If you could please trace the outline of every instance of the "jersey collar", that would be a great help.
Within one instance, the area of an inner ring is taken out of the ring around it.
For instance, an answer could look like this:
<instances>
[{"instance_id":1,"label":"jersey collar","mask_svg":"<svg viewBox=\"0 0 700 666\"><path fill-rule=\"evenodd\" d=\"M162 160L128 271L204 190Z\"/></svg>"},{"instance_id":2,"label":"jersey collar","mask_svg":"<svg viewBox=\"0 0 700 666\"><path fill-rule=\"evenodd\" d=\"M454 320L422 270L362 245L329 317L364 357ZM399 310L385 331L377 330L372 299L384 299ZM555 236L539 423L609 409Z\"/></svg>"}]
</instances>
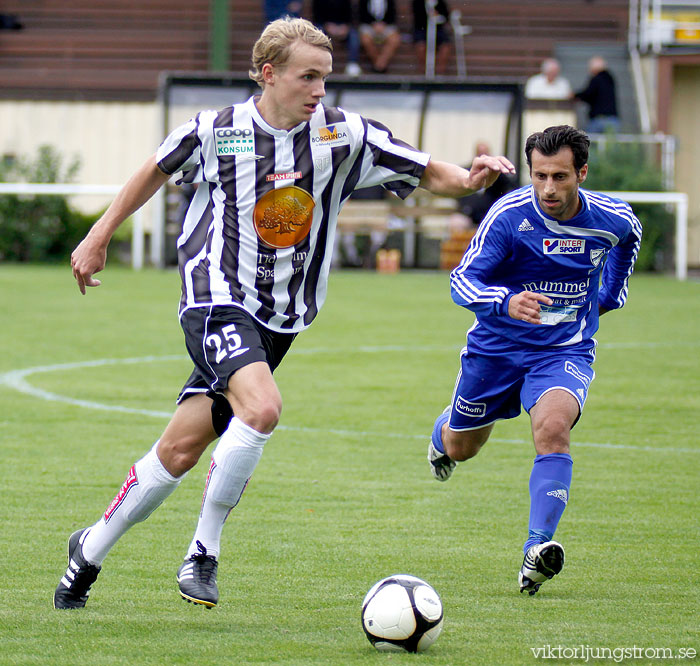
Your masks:
<instances>
[{"instance_id":1,"label":"jersey collar","mask_svg":"<svg viewBox=\"0 0 700 666\"><path fill-rule=\"evenodd\" d=\"M260 98L260 94L257 94L250 97L246 104L249 106L251 115L255 123L271 135L280 137L284 137L297 134L299 132L305 130L303 129L309 124L305 121L294 127L288 130L280 129L272 127L262 116L259 112L255 101Z\"/></svg>"}]
</instances>

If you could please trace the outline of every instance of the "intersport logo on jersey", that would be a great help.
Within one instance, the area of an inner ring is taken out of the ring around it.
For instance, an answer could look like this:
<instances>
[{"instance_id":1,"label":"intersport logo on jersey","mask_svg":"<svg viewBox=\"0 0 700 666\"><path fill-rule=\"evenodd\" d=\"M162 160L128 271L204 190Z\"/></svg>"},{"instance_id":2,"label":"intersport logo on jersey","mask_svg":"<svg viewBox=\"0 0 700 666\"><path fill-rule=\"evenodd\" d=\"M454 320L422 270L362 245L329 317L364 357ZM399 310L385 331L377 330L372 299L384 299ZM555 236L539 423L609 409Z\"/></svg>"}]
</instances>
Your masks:
<instances>
[{"instance_id":1,"label":"intersport logo on jersey","mask_svg":"<svg viewBox=\"0 0 700 666\"><path fill-rule=\"evenodd\" d=\"M543 251L545 255L562 254L583 254L585 251L585 240L579 239L543 239Z\"/></svg>"}]
</instances>

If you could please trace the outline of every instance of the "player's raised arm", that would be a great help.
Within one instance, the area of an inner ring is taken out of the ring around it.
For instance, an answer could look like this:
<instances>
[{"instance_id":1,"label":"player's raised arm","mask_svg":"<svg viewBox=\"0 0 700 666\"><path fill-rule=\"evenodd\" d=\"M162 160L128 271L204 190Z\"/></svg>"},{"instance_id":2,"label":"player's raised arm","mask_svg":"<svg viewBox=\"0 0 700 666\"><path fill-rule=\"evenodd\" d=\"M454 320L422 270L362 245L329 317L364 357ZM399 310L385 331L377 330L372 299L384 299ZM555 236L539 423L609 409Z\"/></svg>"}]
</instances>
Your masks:
<instances>
[{"instance_id":1,"label":"player's raised arm","mask_svg":"<svg viewBox=\"0 0 700 666\"><path fill-rule=\"evenodd\" d=\"M151 198L155 193L170 177L158 167L154 155L149 158L131 177L117 195L106 211L94 225L80 244L76 247L71 256L71 267L81 293L85 295L87 286L100 286L100 281L92 277L105 267L107 247L114 233L121 223Z\"/></svg>"},{"instance_id":2,"label":"player's raised arm","mask_svg":"<svg viewBox=\"0 0 700 666\"><path fill-rule=\"evenodd\" d=\"M436 195L454 197L461 197L466 196L493 184L500 174L515 174L515 167L506 157L482 155L473 159L472 167L468 170L451 163L438 161L431 159L426 167L420 182L420 186Z\"/></svg>"}]
</instances>

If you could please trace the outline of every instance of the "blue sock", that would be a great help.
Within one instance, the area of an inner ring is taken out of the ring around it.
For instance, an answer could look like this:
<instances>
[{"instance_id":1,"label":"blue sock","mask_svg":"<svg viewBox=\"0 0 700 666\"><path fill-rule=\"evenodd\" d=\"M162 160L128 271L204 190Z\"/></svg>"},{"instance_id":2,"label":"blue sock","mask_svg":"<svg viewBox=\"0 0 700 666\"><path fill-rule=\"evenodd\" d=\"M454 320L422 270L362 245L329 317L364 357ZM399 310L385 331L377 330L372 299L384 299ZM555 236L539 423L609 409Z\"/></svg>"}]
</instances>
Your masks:
<instances>
[{"instance_id":1,"label":"blue sock","mask_svg":"<svg viewBox=\"0 0 700 666\"><path fill-rule=\"evenodd\" d=\"M431 438L433 444L437 451L444 454L445 452L442 440L442 426L448 421L450 416L450 411L441 413L436 420L435 423Z\"/></svg>"},{"instance_id":2,"label":"blue sock","mask_svg":"<svg viewBox=\"0 0 700 666\"><path fill-rule=\"evenodd\" d=\"M569 498L569 490L571 482L573 461L570 454L554 453L546 455L537 455L534 462L529 484L531 502L529 522L529 536L523 547L524 553L533 545L550 541L553 537Z\"/></svg>"}]
</instances>

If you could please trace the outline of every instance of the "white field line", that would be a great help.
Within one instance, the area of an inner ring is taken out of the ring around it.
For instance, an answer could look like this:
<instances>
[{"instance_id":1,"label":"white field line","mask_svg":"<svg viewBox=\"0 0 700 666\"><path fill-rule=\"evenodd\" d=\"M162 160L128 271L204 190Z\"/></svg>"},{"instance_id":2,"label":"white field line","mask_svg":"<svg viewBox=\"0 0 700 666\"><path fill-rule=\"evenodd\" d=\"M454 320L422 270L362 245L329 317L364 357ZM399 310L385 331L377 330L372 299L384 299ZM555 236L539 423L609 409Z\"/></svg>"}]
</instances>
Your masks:
<instances>
[{"instance_id":1,"label":"white field line","mask_svg":"<svg viewBox=\"0 0 700 666\"><path fill-rule=\"evenodd\" d=\"M60 402L84 408L145 416L164 419L169 419L173 412L152 410L105 404L58 394L33 386L27 381L27 377L44 373L116 365L131 365L175 361L187 361L189 357L180 355L103 359L57 364L14 370L0 374L0 384L18 392L47 401ZM277 430L284 431L321 434L378 439L386 438L399 439L427 439L427 434L390 433L329 428L318 428L302 426L278 425ZM458 347L432 346L415 347L399 346L361 346L351 350L332 348L300 349L290 351L290 355L304 355L330 353L375 353L398 352L459 351ZM624 444L591 442L575 442L576 447L630 450L663 453L699 453L700 449L681 447L655 447ZM614 348L663 347L673 343L604 343L597 346L601 348ZM523 444L531 441L523 439L506 439L494 437L489 441L510 444Z\"/></svg>"}]
</instances>

